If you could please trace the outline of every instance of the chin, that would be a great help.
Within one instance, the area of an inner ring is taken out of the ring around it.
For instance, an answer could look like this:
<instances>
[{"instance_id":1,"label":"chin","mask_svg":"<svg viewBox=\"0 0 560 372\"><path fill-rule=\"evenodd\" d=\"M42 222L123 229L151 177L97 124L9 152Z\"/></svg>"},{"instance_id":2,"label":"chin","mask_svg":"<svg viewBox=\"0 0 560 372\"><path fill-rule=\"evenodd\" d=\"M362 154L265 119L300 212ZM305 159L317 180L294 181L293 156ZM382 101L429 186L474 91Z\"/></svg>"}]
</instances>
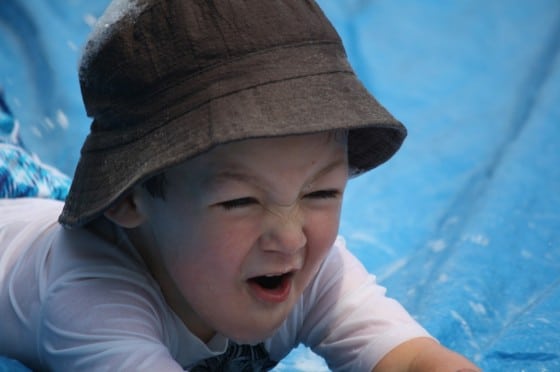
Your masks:
<instances>
[{"instance_id":1,"label":"chin","mask_svg":"<svg viewBox=\"0 0 560 372\"><path fill-rule=\"evenodd\" d=\"M281 305L273 305L267 304L263 307L259 306L257 311L253 312L250 308L238 322L234 323L227 329L222 328L222 334L233 341L239 344L258 344L272 337L284 323L293 309L295 301L291 298Z\"/></svg>"}]
</instances>

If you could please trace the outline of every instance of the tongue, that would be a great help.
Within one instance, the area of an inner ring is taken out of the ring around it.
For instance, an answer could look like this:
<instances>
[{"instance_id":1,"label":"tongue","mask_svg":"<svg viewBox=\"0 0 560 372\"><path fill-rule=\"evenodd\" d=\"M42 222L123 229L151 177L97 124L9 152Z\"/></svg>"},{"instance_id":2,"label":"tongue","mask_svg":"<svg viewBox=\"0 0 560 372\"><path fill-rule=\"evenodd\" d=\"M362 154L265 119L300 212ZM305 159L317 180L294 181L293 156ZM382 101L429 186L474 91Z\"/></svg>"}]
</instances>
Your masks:
<instances>
[{"instance_id":1,"label":"tongue","mask_svg":"<svg viewBox=\"0 0 560 372\"><path fill-rule=\"evenodd\" d=\"M253 278L248 281L253 294L259 299L268 303L280 303L286 301L291 292L291 285L290 275L286 274L285 275L273 276L262 276Z\"/></svg>"}]
</instances>

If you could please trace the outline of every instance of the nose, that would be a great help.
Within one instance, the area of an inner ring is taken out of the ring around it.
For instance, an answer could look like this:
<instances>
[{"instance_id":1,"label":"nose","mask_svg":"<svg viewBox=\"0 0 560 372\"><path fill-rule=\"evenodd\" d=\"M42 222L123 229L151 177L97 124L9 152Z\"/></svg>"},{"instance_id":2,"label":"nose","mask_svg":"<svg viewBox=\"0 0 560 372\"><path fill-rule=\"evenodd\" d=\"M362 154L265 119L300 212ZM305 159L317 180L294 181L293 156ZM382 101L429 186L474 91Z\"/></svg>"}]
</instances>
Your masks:
<instances>
[{"instance_id":1,"label":"nose","mask_svg":"<svg viewBox=\"0 0 560 372\"><path fill-rule=\"evenodd\" d=\"M297 205L286 207L277 207L270 209L267 217L266 230L263 235L263 242L262 246L265 251L274 251L286 254L293 254L305 246L307 242L307 238L304 231L304 221L303 216Z\"/></svg>"}]
</instances>

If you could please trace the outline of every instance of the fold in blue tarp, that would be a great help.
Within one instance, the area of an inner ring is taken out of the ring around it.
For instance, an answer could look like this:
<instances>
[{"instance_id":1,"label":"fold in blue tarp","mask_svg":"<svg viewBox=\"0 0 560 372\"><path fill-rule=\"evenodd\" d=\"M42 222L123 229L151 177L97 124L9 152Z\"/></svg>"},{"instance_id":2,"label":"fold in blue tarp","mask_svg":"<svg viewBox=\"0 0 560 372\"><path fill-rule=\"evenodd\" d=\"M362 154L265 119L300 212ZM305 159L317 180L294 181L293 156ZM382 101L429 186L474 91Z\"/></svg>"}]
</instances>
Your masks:
<instances>
[{"instance_id":1,"label":"fold in blue tarp","mask_svg":"<svg viewBox=\"0 0 560 372\"><path fill-rule=\"evenodd\" d=\"M353 66L370 91L409 127L409 136L401 151L386 165L349 183L341 227L351 249L380 280L442 343L468 356L488 371L560 371L560 36L560 3L555 0L525 0L503 1L323 0L319 2L341 34ZM81 106L76 69L79 51L94 19L101 13L108 1L64 0L0 0L0 83L12 112L21 124L21 139L44 161L71 175L89 124ZM305 349L298 349L279 365L278 370L321 370L325 365Z\"/></svg>"}]
</instances>

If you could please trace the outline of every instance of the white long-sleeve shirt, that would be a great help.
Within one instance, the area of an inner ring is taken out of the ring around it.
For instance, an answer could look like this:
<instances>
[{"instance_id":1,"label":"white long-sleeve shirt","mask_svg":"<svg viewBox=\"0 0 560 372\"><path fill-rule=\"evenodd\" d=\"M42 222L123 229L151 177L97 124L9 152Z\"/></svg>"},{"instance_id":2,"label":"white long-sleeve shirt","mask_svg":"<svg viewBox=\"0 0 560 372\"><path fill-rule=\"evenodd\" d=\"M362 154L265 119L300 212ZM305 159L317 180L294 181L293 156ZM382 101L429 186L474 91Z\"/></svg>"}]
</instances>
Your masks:
<instances>
[{"instance_id":1,"label":"white long-sleeve shirt","mask_svg":"<svg viewBox=\"0 0 560 372\"><path fill-rule=\"evenodd\" d=\"M157 282L153 279L142 259L128 241L112 244L84 229L66 230L56 222L62 207L62 202L38 199L14 199L0 201L0 353L19 360L33 369L63 371L77 370L114 371L180 371L192 368L201 360L224 353L230 341L218 334L206 345L192 334L166 303ZM346 248L343 239L338 238L318 273L281 326L271 338L263 341L271 360L279 361L301 342L325 358L332 370L349 371L369 371L386 353L399 344L412 338L429 336L397 302L385 296L385 291Z\"/></svg>"}]
</instances>

